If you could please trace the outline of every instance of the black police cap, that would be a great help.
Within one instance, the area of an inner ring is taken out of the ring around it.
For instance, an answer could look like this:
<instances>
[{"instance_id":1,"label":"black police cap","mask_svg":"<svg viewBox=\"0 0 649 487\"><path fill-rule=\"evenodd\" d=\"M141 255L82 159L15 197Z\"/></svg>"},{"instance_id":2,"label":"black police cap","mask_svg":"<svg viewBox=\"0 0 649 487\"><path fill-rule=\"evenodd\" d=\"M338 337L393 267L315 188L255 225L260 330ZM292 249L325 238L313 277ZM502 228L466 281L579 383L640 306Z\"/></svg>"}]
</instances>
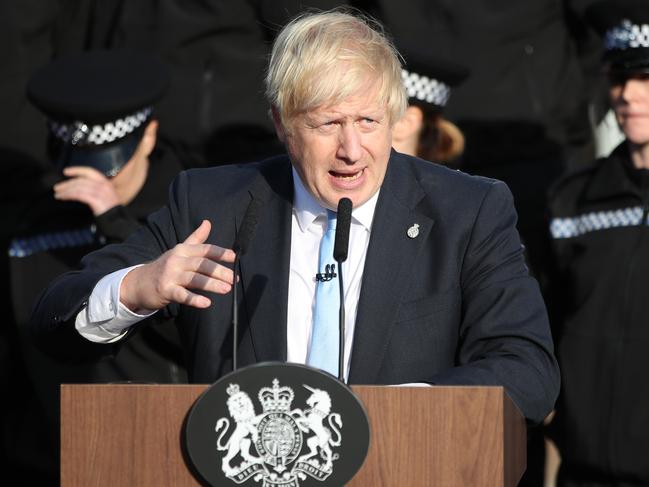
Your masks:
<instances>
[{"instance_id":1,"label":"black police cap","mask_svg":"<svg viewBox=\"0 0 649 487\"><path fill-rule=\"evenodd\" d=\"M57 147L56 162L59 166L84 165L95 167L107 175L112 176L131 158L139 142L143 130L151 116L153 104L162 97L169 83L169 75L163 63L149 54L123 49L109 50L92 50L56 59L35 73L27 83L27 95L30 101L49 118L50 133Z\"/></svg>"},{"instance_id":2,"label":"black police cap","mask_svg":"<svg viewBox=\"0 0 649 487\"><path fill-rule=\"evenodd\" d=\"M604 0L593 3L586 11L586 17L591 25L596 29L603 39L605 52L603 60L607 71L613 74L649 73L649 2L645 0Z\"/></svg>"},{"instance_id":3,"label":"black police cap","mask_svg":"<svg viewBox=\"0 0 649 487\"><path fill-rule=\"evenodd\" d=\"M397 47L404 60L404 66L402 70L402 78L410 102L430 105L434 109L441 111L447 104L452 88L457 86L463 82L469 74L469 70L464 66L449 60L434 55L431 51L423 46L401 42Z\"/></svg>"}]
</instances>

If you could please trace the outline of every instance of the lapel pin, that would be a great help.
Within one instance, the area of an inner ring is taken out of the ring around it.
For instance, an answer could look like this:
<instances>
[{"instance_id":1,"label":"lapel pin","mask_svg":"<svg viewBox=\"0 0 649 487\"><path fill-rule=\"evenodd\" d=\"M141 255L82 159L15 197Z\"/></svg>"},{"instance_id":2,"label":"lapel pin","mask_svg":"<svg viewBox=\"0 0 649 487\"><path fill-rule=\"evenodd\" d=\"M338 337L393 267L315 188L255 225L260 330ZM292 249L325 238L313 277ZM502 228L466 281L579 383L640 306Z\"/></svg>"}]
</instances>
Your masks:
<instances>
[{"instance_id":1,"label":"lapel pin","mask_svg":"<svg viewBox=\"0 0 649 487\"><path fill-rule=\"evenodd\" d=\"M416 238L419 234L419 224L415 223L407 230L407 235L412 239Z\"/></svg>"}]
</instances>

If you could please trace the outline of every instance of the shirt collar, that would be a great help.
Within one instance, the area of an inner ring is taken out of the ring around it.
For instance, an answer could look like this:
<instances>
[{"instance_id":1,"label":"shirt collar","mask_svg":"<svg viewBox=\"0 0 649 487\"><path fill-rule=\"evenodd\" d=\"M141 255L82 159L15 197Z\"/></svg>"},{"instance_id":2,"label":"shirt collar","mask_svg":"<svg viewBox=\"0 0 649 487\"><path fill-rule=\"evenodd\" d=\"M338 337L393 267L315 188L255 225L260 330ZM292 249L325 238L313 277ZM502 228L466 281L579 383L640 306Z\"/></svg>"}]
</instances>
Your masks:
<instances>
[{"instance_id":1,"label":"shirt collar","mask_svg":"<svg viewBox=\"0 0 649 487\"><path fill-rule=\"evenodd\" d=\"M294 198L293 207L300 230L304 232L320 215L326 215L326 210L316 200L305 187L294 167L292 167L294 190ZM380 189L369 199L369 200L359 207L353 209L352 214L352 219L363 226L366 230L370 231Z\"/></svg>"}]
</instances>

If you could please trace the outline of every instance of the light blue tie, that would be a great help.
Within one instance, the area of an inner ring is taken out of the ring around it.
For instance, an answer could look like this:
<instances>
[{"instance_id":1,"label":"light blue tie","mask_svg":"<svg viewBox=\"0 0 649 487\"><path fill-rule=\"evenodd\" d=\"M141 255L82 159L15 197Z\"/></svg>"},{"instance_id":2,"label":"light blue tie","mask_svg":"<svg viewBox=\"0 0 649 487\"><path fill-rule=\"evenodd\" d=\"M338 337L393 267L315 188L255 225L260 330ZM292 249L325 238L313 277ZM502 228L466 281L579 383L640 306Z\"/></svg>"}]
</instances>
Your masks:
<instances>
[{"instance_id":1,"label":"light blue tie","mask_svg":"<svg viewBox=\"0 0 649 487\"><path fill-rule=\"evenodd\" d=\"M338 277L339 273L335 268L336 277L331 276L332 270L331 266L335 264L333 252L336 224L336 213L327 209L327 228L320 245L319 266L318 272L322 275L329 274L316 282L316 292L315 307L313 315L313 327L311 343L307 361L308 365L321 369L335 376L338 375L339 340L339 326L338 321L340 302ZM329 273L325 267L329 265Z\"/></svg>"}]
</instances>

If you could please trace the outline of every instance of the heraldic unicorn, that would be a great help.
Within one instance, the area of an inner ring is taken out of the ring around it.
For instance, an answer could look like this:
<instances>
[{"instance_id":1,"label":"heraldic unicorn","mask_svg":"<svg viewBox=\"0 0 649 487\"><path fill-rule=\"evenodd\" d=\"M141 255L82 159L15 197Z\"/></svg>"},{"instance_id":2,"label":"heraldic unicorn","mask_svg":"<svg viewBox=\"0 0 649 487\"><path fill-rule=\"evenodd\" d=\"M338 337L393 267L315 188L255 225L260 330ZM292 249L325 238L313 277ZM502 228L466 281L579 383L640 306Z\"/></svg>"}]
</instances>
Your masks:
<instances>
[{"instance_id":1,"label":"heraldic unicorn","mask_svg":"<svg viewBox=\"0 0 649 487\"><path fill-rule=\"evenodd\" d=\"M340 446L342 422L340 414L331 412L332 402L329 394L323 390L303 385L311 393L306 402L308 409L291 409L295 394L289 386L280 387L279 382L276 378L272 381L272 387L262 387L257 394L263 411L257 415L252 398L237 385L232 383L227 389L228 397L227 405L233 423L226 417L219 418L216 424L217 450L227 452L222 459L222 469L224 474L238 485L250 479L263 482L262 487L299 487L299 480L304 480L309 476L319 481L325 481L333 471L333 463L340 456L331 448Z\"/></svg>"}]
</instances>

